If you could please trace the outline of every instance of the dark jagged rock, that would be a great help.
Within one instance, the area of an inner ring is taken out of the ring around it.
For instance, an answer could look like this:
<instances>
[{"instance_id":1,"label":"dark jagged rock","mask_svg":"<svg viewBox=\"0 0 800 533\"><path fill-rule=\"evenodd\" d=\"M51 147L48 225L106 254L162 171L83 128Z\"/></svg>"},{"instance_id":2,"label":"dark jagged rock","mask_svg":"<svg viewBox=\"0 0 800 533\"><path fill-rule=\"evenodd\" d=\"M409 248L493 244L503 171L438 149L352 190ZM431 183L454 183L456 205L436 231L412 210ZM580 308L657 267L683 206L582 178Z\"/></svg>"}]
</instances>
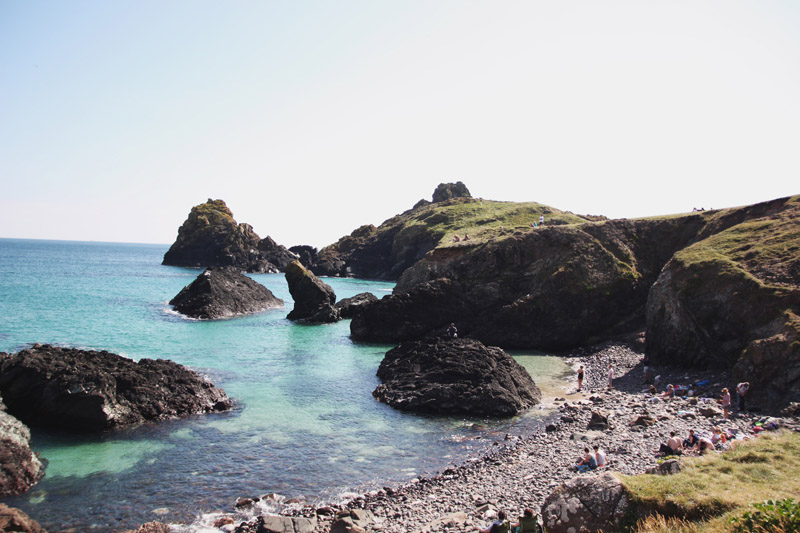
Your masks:
<instances>
[{"instance_id":1,"label":"dark jagged rock","mask_svg":"<svg viewBox=\"0 0 800 533\"><path fill-rule=\"evenodd\" d=\"M280 270L284 270L287 265L293 261L298 259L298 256L284 246L275 242L271 237L267 236L259 241L257 248L263 253L266 260L270 263L274 265Z\"/></svg>"},{"instance_id":2,"label":"dark jagged rock","mask_svg":"<svg viewBox=\"0 0 800 533\"><path fill-rule=\"evenodd\" d=\"M190 284L185 287L169 302L178 312L191 317L205 319L215 319L254 313L273 308L283 307L284 301L278 298L267 288L241 273L235 267L212 267L207 269Z\"/></svg>"},{"instance_id":3,"label":"dark jagged rock","mask_svg":"<svg viewBox=\"0 0 800 533\"><path fill-rule=\"evenodd\" d=\"M378 301L378 299L374 294L365 292L366 293L360 293L350 298L345 298L336 303L335 307L339 312L341 318L352 318L357 313L374 302Z\"/></svg>"},{"instance_id":4,"label":"dark jagged rock","mask_svg":"<svg viewBox=\"0 0 800 533\"><path fill-rule=\"evenodd\" d=\"M425 340L404 342L387 353L376 374L383 382L373 393L375 398L398 409L425 413L511 416L539 402L541 398L541 392L523 367L501 349L494 347L488 347L476 340L451 338L433 338Z\"/></svg>"},{"instance_id":5,"label":"dark jagged rock","mask_svg":"<svg viewBox=\"0 0 800 533\"><path fill-rule=\"evenodd\" d=\"M318 258L318 249L315 247L307 245L297 245L289 248L289 251L295 254L303 266L310 268L315 264Z\"/></svg>"},{"instance_id":6,"label":"dark jagged rock","mask_svg":"<svg viewBox=\"0 0 800 533\"><path fill-rule=\"evenodd\" d=\"M37 483L44 476L45 468L38 454L32 451L30 447L30 431L24 424L3 410L0 410L0 497L21 494Z\"/></svg>"},{"instance_id":7,"label":"dark jagged rock","mask_svg":"<svg viewBox=\"0 0 800 533\"><path fill-rule=\"evenodd\" d=\"M356 340L367 340L375 342L391 342L416 339L424 336L432 331L444 332L447 326L453 321L459 321L461 317L468 316L470 309L464 297L464 292L461 285L449 279L437 279L411 288L407 291L388 296L367 305L368 312L356 313L350 326L352 338Z\"/></svg>"},{"instance_id":8,"label":"dark jagged rock","mask_svg":"<svg viewBox=\"0 0 800 533\"><path fill-rule=\"evenodd\" d=\"M613 474L606 473L600 476L577 477L558 487L546 498L542 507L542 516L547 533L571 533L581 531L618 531L630 504L630 497L623 485Z\"/></svg>"},{"instance_id":9,"label":"dark jagged rock","mask_svg":"<svg viewBox=\"0 0 800 533\"><path fill-rule=\"evenodd\" d=\"M437 186L433 194L432 199L434 203L442 202L457 197L467 197L471 198L471 194L466 186L463 182L459 181L455 183L442 183Z\"/></svg>"},{"instance_id":10,"label":"dark jagged rock","mask_svg":"<svg viewBox=\"0 0 800 533\"><path fill-rule=\"evenodd\" d=\"M196 414L225 411L232 407L232 402L223 391L193 371L171 361L144 359L137 362L105 351L90 351L35 344L32 348L13 354L0 353L0 390L10 412L21 420L43 426L64 428L74 430L97 431Z\"/></svg>"},{"instance_id":11,"label":"dark jagged rock","mask_svg":"<svg viewBox=\"0 0 800 533\"><path fill-rule=\"evenodd\" d=\"M10 507L4 504L0 504L0 533L10 532L23 533L47 533L45 529L41 527L38 523L22 511L16 508Z\"/></svg>"},{"instance_id":12,"label":"dark jagged rock","mask_svg":"<svg viewBox=\"0 0 800 533\"><path fill-rule=\"evenodd\" d=\"M163 260L164 265L192 267L232 266L248 272L278 272L280 263L286 260L291 253L268 237L262 240L253 230L252 226L244 223L238 224L224 201L210 199L205 203L193 207L188 217L179 229L177 239L166 253Z\"/></svg>"},{"instance_id":13,"label":"dark jagged rock","mask_svg":"<svg viewBox=\"0 0 800 533\"><path fill-rule=\"evenodd\" d=\"M294 301L294 308L286 317L291 320L302 320L313 323L327 323L334 322L340 319L338 310L334 307L336 300L335 293L331 287L323 282L307 269L298 261L294 261L286 267L285 275L291 295Z\"/></svg>"}]
</instances>

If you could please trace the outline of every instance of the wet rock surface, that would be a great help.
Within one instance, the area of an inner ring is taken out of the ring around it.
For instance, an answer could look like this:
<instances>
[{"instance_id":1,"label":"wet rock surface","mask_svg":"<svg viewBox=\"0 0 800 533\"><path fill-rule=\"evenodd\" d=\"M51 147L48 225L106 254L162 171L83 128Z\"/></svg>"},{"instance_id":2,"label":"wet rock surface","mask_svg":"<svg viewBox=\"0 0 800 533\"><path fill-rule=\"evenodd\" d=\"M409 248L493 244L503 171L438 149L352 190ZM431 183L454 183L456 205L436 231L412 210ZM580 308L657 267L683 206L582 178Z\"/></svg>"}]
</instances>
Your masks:
<instances>
[{"instance_id":1,"label":"wet rock surface","mask_svg":"<svg viewBox=\"0 0 800 533\"><path fill-rule=\"evenodd\" d=\"M190 415L224 411L232 408L232 402L224 392L195 372L179 364L165 360L143 359L137 362L106 351L91 351L45 345L36 345L14 354L0 353L0 388L9 412L23 421L47 427L56 427L74 430L97 431Z\"/></svg>"},{"instance_id":2,"label":"wet rock surface","mask_svg":"<svg viewBox=\"0 0 800 533\"><path fill-rule=\"evenodd\" d=\"M244 275L236 267L209 267L190 284L185 287L169 302L175 310L189 317L204 319L216 319L251 314L274 308L283 307L284 302L263 285Z\"/></svg>"},{"instance_id":3,"label":"wet rock surface","mask_svg":"<svg viewBox=\"0 0 800 533\"><path fill-rule=\"evenodd\" d=\"M372 393L375 398L398 409L424 413L511 416L539 402L541 398L541 392L527 372L509 355L498 347L488 347L476 340L453 338L433 338L417 341L408 341L388 351L376 374L384 382Z\"/></svg>"}]
</instances>

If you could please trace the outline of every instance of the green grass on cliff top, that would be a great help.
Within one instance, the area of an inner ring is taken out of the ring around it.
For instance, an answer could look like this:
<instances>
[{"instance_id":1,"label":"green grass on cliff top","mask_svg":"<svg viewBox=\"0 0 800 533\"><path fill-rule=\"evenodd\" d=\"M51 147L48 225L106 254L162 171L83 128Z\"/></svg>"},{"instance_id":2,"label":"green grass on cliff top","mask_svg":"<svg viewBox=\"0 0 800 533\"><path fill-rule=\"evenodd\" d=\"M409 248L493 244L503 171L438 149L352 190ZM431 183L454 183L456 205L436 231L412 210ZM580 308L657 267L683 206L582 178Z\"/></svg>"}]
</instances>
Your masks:
<instances>
[{"instance_id":1,"label":"green grass on cliff top","mask_svg":"<svg viewBox=\"0 0 800 533\"><path fill-rule=\"evenodd\" d=\"M406 227L404 231L414 232L414 227L419 226L415 231L425 231L438 238L440 247L452 244L453 236L457 234L461 239L468 233L471 243L480 243L509 233L519 229L530 230L533 222L538 223L540 215L545 217L545 225L551 224L566 225L586 222L587 218L554 209L545 205L534 202L504 202L471 198L456 198L440 203L427 205L411 212L405 221Z\"/></svg>"},{"instance_id":2,"label":"green grass on cliff top","mask_svg":"<svg viewBox=\"0 0 800 533\"><path fill-rule=\"evenodd\" d=\"M751 504L770 499L796 498L800 492L800 434L785 431L774 433L765 433L753 440L743 442L723 453L715 453L702 457L685 457L681 460L682 470L679 474L664 476L655 475L619 476L632 494L633 501L639 510L658 514L659 520L650 519L633 530L641 532L684 531L701 533L732 532L730 519L752 509ZM664 525L663 517L678 519L668 525Z\"/></svg>"},{"instance_id":3,"label":"green grass on cliff top","mask_svg":"<svg viewBox=\"0 0 800 533\"><path fill-rule=\"evenodd\" d=\"M746 221L713 235L682 250L676 254L676 258L686 264L712 262L732 270L745 270L759 278L761 282L780 283L794 283L797 279L792 279L793 265L800 253L800 197L793 197L778 214ZM770 279L764 279L757 275L759 271L770 271Z\"/></svg>"}]
</instances>

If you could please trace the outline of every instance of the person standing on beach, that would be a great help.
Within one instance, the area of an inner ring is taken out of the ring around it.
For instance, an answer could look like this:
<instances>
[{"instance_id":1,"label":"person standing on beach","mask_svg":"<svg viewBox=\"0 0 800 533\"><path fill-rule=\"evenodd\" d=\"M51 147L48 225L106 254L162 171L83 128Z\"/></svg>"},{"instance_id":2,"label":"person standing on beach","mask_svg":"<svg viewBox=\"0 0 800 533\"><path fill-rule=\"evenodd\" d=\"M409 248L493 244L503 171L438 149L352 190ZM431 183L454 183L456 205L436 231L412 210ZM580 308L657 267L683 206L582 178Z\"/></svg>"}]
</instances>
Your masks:
<instances>
[{"instance_id":1,"label":"person standing on beach","mask_svg":"<svg viewBox=\"0 0 800 533\"><path fill-rule=\"evenodd\" d=\"M728 388L722 388L722 395L721 402L724 414L724 418L727 419L729 418L729 411L731 404L731 396Z\"/></svg>"},{"instance_id":2,"label":"person standing on beach","mask_svg":"<svg viewBox=\"0 0 800 533\"><path fill-rule=\"evenodd\" d=\"M578 387L577 389L578 391L582 391L582 384L584 377L584 368L581 364L577 372Z\"/></svg>"},{"instance_id":3,"label":"person standing on beach","mask_svg":"<svg viewBox=\"0 0 800 533\"><path fill-rule=\"evenodd\" d=\"M608 389L612 389L613 387L613 375L614 377L613 367L610 363L609 365L608 376Z\"/></svg>"},{"instance_id":4,"label":"person standing on beach","mask_svg":"<svg viewBox=\"0 0 800 533\"><path fill-rule=\"evenodd\" d=\"M456 338L457 336L457 329L454 323L451 323L447 330L447 335L452 338Z\"/></svg>"},{"instance_id":5,"label":"person standing on beach","mask_svg":"<svg viewBox=\"0 0 800 533\"><path fill-rule=\"evenodd\" d=\"M749 390L750 384L749 382L742 382L737 385L736 389L738 400L738 408L739 412L743 412L746 410L745 401L745 397Z\"/></svg>"}]
</instances>

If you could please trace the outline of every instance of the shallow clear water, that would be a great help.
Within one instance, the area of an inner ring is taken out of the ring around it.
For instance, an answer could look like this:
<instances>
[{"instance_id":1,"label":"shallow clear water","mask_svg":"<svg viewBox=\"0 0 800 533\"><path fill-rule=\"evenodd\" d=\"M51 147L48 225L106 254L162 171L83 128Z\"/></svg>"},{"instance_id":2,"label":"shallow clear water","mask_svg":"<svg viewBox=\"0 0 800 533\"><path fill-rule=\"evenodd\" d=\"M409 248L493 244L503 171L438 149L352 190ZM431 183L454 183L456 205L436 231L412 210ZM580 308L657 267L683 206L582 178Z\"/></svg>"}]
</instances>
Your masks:
<instances>
[{"instance_id":1,"label":"shallow clear water","mask_svg":"<svg viewBox=\"0 0 800 533\"><path fill-rule=\"evenodd\" d=\"M460 464L507 433L518 434L539 426L544 412L537 409L518 417L499 421L421 416L398 412L373 400L371 392L378 384L375 372L389 345L354 343L349 339L349 321L317 326L295 325L284 318L293 305L283 274L251 275L287 303L284 308L251 316L215 321L188 320L172 312L166 303L201 271L159 265L168 246L0 239L0 351L14 352L36 342L107 350L133 358L166 358L188 366L206 375L237 402L233 412L154 424L92 436L54 434L32 427L34 449L49 461L45 478L26 494L1 501L26 511L49 531L120 531L148 521L190 524L189 530L201 531L205 513L230 510L237 497L274 493L291 498L335 500L346 491L395 484L420 475L430 475L452 464ZM514 352L546 393L559 394L568 368L560 358ZM326 278L339 299L360 293L389 294L394 284L374 281Z\"/></svg>"}]
</instances>

